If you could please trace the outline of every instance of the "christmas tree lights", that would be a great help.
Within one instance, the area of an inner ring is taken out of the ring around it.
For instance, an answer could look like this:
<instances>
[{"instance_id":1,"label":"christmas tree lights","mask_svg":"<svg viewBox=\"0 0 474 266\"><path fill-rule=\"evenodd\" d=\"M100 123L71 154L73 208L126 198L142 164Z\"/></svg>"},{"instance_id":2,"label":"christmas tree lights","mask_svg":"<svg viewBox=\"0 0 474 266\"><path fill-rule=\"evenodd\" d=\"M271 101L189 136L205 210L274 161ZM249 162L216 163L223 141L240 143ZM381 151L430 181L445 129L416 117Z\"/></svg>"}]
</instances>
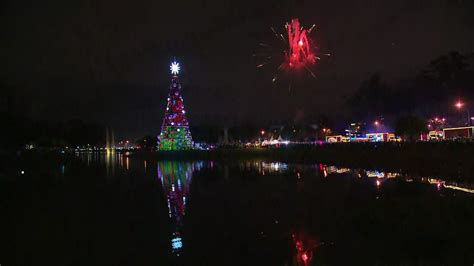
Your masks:
<instances>
[{"instance_id":1,"label":"christmas tree lights","mask_svg":"<svg viewBox=\"0 0 474 266\"><path fill-rule=\"evenodd\" d=\"M164 151L185 150L193 149L193 143L189 126L186 116L183 99L180 92L181 90L181 86L179 82L178 76L180 69L179 63L173 62L170 67L172 77L169 94L167 100L167 105L160 135L158 137L158 149Z\"/></svg>"}]
</instances>

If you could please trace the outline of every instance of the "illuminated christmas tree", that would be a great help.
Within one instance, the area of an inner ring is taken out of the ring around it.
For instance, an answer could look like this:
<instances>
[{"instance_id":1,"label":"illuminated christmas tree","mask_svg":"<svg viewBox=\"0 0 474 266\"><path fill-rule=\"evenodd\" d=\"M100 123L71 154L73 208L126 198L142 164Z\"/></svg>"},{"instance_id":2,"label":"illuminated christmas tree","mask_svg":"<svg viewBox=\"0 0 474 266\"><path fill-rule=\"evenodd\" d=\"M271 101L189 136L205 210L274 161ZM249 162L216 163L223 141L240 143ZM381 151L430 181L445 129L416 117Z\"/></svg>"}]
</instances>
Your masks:
<instances>
[{"instance_id":1,"label":"illuminated christmas tree","mask_svg":"<svg viewBox=\"0 0 474 266\"><path fill-rule=\"evenodd\" d=\"M186 150L194 148L188 122L186 118L186 113L184 107L183 99L180 92L181 90L181 86L179 82L178 76L180 68L179 63L173 62L170 67L172 78L169 94L167 100L167 105L160 135L158 137L158 149L166 151L179 150Z\"/></svg>"}]
</instances>

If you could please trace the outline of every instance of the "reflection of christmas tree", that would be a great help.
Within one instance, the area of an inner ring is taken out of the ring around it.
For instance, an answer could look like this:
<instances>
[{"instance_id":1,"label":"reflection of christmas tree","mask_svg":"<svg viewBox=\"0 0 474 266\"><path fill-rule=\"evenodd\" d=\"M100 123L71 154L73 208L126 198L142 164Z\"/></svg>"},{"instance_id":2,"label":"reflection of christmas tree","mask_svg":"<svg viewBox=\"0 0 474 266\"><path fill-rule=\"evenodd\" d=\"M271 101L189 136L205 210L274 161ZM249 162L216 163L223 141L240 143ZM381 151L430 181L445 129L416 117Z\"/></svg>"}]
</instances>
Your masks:
<instances>
[{"instance_id":1,"label":"reflection of christmas tree","mask_svg":"<svg viewBox=\"0 0 474 266\"><path fill-rule=\"evenodd\" d=\"M181 250L183 245L181 233L183 225L183 219L185 215L185 211L189 189L193 171L197 171L202 168L202 163L187 163L166 161L158 163L158 176L162 183L163 189L165 191L169 213L173 229L171 245L173 253L179 256Z\"/></svg>"},{"instance_id":2,"label":"reflection of christmas tree","mask_svg":"<svg viewBox=\"0 0 474 266\"><path fill-rule=\"evenodd\" d=\"M191 149L193 145L191 134L185 112L183 99L180 92L181 90L181 86L178 79L178 75L180 68L178 63L173 62L171 66L172 80L167 101L167 105L160 135L158 137L158 146L159 150L164 150L168 151L173 150L182 150Z\"/></svg>"}]
</instances>

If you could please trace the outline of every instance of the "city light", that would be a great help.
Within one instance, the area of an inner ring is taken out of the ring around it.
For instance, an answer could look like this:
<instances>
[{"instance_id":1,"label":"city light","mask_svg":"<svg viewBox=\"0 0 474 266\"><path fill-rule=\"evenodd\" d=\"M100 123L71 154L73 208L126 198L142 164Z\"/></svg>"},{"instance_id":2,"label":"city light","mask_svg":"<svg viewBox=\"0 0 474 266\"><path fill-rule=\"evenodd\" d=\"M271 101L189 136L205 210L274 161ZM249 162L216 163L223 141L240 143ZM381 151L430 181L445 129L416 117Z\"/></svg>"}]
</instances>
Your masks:
<instances>
[{"instance_id":1,"label":"city light","mask_svg":"<svg viewBox=\"0 0 474 266\"><path fill-rule=\"evenodd\" d=\"M322 129L323 133L331 133L331 129L328 128L324 128Z\"/></svg>"},{"instance_id":2,"label":"city light","mask_svg":"<svg viewBox=\"0 0 474 266\"><path fill-rule=\"evenodd\" d=\"M467 114L467 125L469 126L471 125L471 121L473 120L470 114L470 112L469 108L465 108L465 110ZM455 103L455 107L459 110L466 104L464 103L460 100L459 100Z\"/></svg>"},{"instance_id":3,"label":"city light","mask_svg":"<svg viewBox=\"0 0 474 266\"><path fill-rule=\"evenodd\" d=\"M375 126L379 126L380 122L376 120L374 123Z\"/></svg>"}]
</instances>

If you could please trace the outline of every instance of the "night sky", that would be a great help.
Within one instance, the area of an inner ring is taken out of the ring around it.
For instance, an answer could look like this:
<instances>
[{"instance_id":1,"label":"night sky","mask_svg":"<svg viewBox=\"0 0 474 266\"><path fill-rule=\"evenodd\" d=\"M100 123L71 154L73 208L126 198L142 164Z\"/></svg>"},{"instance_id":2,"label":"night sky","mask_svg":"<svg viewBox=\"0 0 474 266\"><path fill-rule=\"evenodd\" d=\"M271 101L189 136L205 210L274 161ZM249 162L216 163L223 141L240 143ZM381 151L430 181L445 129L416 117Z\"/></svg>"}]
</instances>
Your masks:
<instances>
[{"instance_id":1,"label":"night sky","mask_svg":"<svg viewBox=\"0 0 474 266\"><path fill-rule=\"evenodd\" d=\"M54 121L78 118L111 126L122 136L138 137L148 133L156 134L161 126L170 80L169 65L174 56L182 65L181 78L185 103L191 125L215 124L272 123L310 119L319 113L336 114L343 112L343 100L374 72L380 72L385 80L393 80L416 74L425 65L440 55L453 51L468 53L474 51L474 2L470 0L417 0L377 1L373 0L291 1L242 1L208 0L186 1L142 1L100 0L78 1L50 0L28 2L5 0L2 7L1 56L2 60L1 85L25 103L25 112L34 118ZM289 92L289 81L282 79L277 85L271 82L275 67L255 68L258 63L252 55L258 50L260 41L279 47L269 27L284 31L283 25L292 17L299 17L302 24L308 27L315 23L318 30L310 36L319 46L321 50L333 54L328 58L324 57L315 68L318 78L314 79L308 74L296 75Z\"/></svg>"}]
</instances>

